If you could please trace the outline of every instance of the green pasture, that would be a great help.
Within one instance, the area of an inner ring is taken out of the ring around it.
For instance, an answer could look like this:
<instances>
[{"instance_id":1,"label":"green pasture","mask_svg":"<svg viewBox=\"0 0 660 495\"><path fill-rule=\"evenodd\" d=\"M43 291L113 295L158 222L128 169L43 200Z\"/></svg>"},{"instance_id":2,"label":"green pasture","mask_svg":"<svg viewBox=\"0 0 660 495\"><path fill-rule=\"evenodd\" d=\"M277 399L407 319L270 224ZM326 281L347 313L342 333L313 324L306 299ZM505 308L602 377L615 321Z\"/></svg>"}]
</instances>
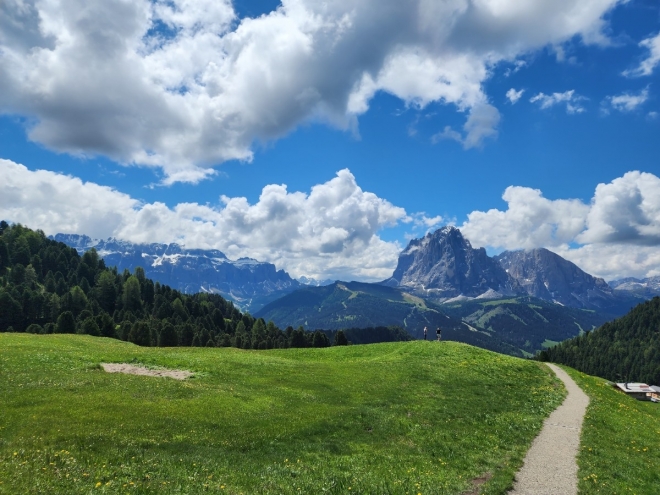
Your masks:
<instances>
[{"instance_id":1,"label":"green pasture","mask_svg":"<svg viewBox=\"0 0 660 495\"><path fill-rule=\"evenodd\" d=\"M247 351L230 348L144 348L116 340L74 335L0 334L0 494L35 493L62 494L130 493L325 494L424 494L503 493L509 486L544 418L563 400L565 390L546 366L452 342L412 342L313 349ZM100 362L123 362L193 371L196 375L186 381L106 373L100 369ZM658 429L657 414L652 433Z\"/></svg>"},{"instance_id":2,"label":"green pasture","mask_svg":"<svg viewBox=\"0 0 660 495\"><path fill-rule=\"evenodd\" d=\"M660 404L632 399L614 388L606 380L584 374L564 366L563 367L590 398L590 403L585 416L581 441L581 448L578 458L579 494L593 494L620 495L624 494L653 495L660 493Z\"/></svg>"}]
</instances>

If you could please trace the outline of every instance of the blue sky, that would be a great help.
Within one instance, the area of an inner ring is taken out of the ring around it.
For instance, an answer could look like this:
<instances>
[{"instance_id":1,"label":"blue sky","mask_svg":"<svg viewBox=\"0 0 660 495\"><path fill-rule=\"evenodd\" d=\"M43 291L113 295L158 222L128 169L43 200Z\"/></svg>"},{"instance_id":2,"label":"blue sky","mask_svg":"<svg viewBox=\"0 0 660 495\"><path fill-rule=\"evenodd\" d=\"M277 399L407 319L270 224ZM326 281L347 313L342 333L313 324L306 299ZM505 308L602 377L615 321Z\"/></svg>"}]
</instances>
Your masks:
<instances>
[{"instance_id":1,"label":"blue sky","mask_svg":"<svg viewBox=\"0 0 660 495\"><path fill-rule=\"evenodd\" d=\"M0 100L0 194L0 216L52 233L61 231L220 248L231 257L248 256L273 262L297 276L369 280L386 279L406 241L450 222L460 227L473 244L490 250L548 247L590 272L608 278L660 275L660 162L660 5L654 1L577 0L522 2L475 1L471 12L466 0L438 2L447 11L423 13L425 2L410 2L409 11L419 10L416 22L400 20L401 12L389 15L382 1L332 2L329 10L313 0L278 2L136 2L144 10L129 9L119 0L80 13L73 0L36 2L26 14L9 1L0 26L14 26L0 37L0 83L9 89Z\"/></svg>"}]
</instances>

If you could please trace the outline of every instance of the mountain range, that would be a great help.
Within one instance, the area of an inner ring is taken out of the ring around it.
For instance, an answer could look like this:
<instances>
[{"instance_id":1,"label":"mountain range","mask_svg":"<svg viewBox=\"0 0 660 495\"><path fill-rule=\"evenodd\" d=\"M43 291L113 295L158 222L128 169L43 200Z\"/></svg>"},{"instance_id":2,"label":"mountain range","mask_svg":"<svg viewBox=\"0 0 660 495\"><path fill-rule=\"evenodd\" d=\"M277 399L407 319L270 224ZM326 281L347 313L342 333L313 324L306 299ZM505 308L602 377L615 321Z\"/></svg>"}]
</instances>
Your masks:
<instances>
[{"instance_id":1,"label":"mountain range","mask_svg":"<svg viewBox=\"0 0 660 495\"><path fill-rule=\"evenodd\" d=\"M506 251L494 257L489 257L483 248L474 249L458 228L447 226L428 234L421 239L413 239L400 255L397 266L391 278L384 281L386 285L404 287L422 296L441 302L477 298L492 299L500 297L529 295L542 300L570 307L618 312L624 312L628 309L629 297L628 291L621 290L617 293L602 279L588 274L571 262L544 248L516 251Z\"/></svg>"},{"instance_id":2,"label":"mountain range","mask_svg":"<svg viewBox=\"0 0 660 495\"><path fill-rule=\"evenodd\" d=\"M107 266L116 266L119 271L127 269L132 272L137 266L143 267L147 277L185 293L209 292L219 294L232 301L244 311L254 311L271 301L306 285L290 277L284 270L277 270L273 264L248 258L229 260L225 254L218 250L187 249L175 243L167 244L137 244L112 238L105 240L93 239L85 235L57 234L51 238L76 249L81 254L93 247L104 260ZM314 280L306 279L307 284L320 284Z\"/></svg>"}]
</instances>

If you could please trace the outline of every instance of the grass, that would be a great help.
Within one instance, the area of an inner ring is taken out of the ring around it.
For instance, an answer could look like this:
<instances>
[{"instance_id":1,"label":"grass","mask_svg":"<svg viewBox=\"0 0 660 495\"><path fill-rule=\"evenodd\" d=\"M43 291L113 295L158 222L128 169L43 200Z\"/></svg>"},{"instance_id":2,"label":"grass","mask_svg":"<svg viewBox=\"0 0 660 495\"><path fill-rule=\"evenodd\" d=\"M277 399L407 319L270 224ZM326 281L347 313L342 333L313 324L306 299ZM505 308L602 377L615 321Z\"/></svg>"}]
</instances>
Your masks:
<instances>
[{"instance_id":1,"label":"grass","mask_svg":"<svg viewBox=\"0 0 660 495\"><path fill-rule=\"evenodd\" d=\"M603 379L583 374L567 367L563 367L590 398L590 403L585 416L581 441L581 448L578 458L579 494L647 494L652 495L660 492L660 404L635 400L616 390Z\"/></svg>"},{"instance_id":2,"label":"grass","mask_svg":"<svg viewBox=\"0 0 660 495\"><path fill-rule=\"evenodd\" d=\"M70 335L0 334L0 494L31 493L68 494L113 493L347 494L459 494L473 491L476 480L488 480L477 489L484 494L504 493L510 484L543 420L563 399L564 389L546 366L452 342L412 342L317 349L246 351L229 348L142 348L116 340ZM106 373L99 368L100 362L130 362L148 366L191 370L197 374L187 381Z\"/></svg>"}]
</instances>

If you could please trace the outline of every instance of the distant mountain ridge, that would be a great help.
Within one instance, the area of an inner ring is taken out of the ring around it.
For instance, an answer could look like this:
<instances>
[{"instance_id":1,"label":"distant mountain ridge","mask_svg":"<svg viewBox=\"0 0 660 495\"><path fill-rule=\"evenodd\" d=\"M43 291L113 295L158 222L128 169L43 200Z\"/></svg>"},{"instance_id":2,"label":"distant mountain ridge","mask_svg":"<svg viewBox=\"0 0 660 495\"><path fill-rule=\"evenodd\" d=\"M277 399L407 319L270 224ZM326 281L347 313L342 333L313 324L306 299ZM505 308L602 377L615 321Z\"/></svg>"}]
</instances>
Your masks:
<instances>
[{"instance_id":1,"label":"distant mountain ridge","mask_svg":"<svg viewBox=\"0 0 660 495\"><path fill-rule=\"evenodd\" d=\"M574 308L597 309L607 309L618 303L614 292L604 279L595 277L583 271L573 263L544 248L527 250L513 251L506 251L494 257L501 265L520 285L528 294L543 300Z\"/></svg>"},{"instance_id":2,"label":"distant mountain ridge","mask_svg":"<svg viewBox=\"0 0 660 495\"><path fill-rule=\"evenodd\" d=\"M631 277L613 281L609 281L609 285L615 290L615 293L626 294L644 299L648 299L656 296L660 296L660 276L656 276L640 279Z\"/></svg>"},{"instance_id":3,"label":"distant mountain ridge","mask_svg":"<svg viewBox=\"0 0 660 495\"><path fill-rule=\"evenodd\" d=\"M132 271L138 266L142 266L147 277L187 293L206 292L219 294L235 303L243 310L255 311L270 301L303 287L302 283L292 278L283 270L278 270L272 263L262 262L249 258L231 260L219 250L188 249L175 243L167 244L137 244L113 238L105 240L93 239L88 236L73 234L56 234L53 239L74 248L81 254L94 247L108 266L116 266L121 272L125 269Z\"/></svg>"}]
</instances>

